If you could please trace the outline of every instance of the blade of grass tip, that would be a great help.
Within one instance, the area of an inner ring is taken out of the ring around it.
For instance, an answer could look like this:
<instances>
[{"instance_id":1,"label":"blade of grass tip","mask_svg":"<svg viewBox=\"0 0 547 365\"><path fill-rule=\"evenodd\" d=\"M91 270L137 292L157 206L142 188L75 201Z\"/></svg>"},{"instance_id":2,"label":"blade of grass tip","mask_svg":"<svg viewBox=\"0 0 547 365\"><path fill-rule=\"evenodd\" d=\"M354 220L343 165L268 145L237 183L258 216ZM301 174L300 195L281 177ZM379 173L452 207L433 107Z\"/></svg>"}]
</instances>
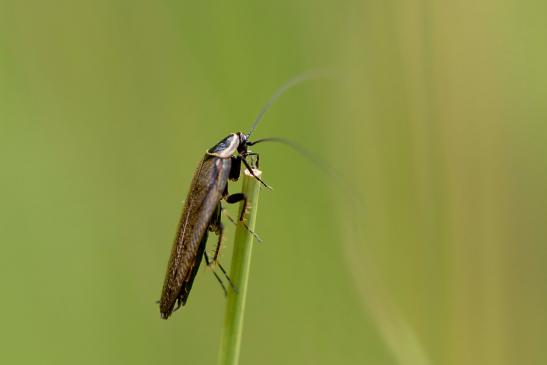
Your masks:
<instances>
[{"instance_id":1,"label":"blade of grass tip","mask_svg":"<svg viewBox=\"0 0 547 365\"><path fill-rule=\"evenodd\" d=\"M247 216L246 225L239 223L236 229L232 259L230 277L238 291L230 290L227 297L225 315L225 320L221 339L218 365L237 365L239 361L240 348L248 280L250 268L253 239L253 235L250 231L254 232L260 186L260 183L245 169L242 188L242 192L246 195L248 204L250 208ZM256 176L260 177L261 171L254 169L253 171ZM239 210L243 209L243 203Z\"/></svg>"}]
</instances>

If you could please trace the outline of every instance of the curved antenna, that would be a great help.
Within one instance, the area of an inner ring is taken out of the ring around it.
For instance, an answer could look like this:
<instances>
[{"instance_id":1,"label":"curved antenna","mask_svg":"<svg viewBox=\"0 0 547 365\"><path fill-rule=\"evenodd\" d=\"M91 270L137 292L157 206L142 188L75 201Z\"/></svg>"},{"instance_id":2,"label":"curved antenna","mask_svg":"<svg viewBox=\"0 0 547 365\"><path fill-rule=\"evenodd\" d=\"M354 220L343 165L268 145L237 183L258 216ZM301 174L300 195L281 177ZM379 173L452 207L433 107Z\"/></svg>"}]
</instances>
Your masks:
<instances>
[{"instance_id":1,"label":"curved antenna","mask_svg":"<svg viewBox=\"0 0 547 365\"><path fill-rule=\"evenodd\" d=\"M259 143L266 142L275 142L283 144L289 147L298 153L311 162L317 167L328 175L336 175L332 172L333 168L320 158L316 155L307 149L303 147L297 143L288 139L279 137L267 137L269 138L264 138L253 141L248 141L247 145L251 146Z\"/></svg>"},{"instance_id":2,"label":"curved antenna","mask_svg":"<svg viewBox=\"0 0 547 365\"><path fill-rule=\"evenodd\" d=\"M358 192L352 181L347 179L333 166L308 149L293 141L285 138L277 137L269 137L247 142L247 145L251 146L263 142L275 142L280 143L289 147L309 161L323 173L334 181L338 186L343 195L345 195L349 204L355 207L363 205L365 200Z\"/></svg>"},{"instance_id":3,"label":"curved antenna","mask_svg":"<svg viewBox=\"0 0 547 365\"><path fill-rule=\"evenodd\" d=\"M295 142L285 138L277 137L270 137L268 138L264 138L249 142L246 144L250 146L260 143L265 142L275 142L283 144L289 147L298 153L314 165L326 175L336 181L345 188L350 188L350 191L356 190L346 181L338 171L331 165L311 151L305 148L299 144Z\"/></svg>"},{"instance_id":4,"label":"curved antenna","mask_svg":"<svg viewBox=\"0 0 547 365\"><path fill-rule=\"evenodd\" d=\"M286 91L296 85L304 81L308 80L327 76L329 73L323 70L316 70L314 71L309 71L305 73L299 75L290 80L277 90L264 106L262 108L255 119L250 130L247 135L248 139L252 134L262 119L264 115L270 108L277 99Z\"/></svg>"}]
</instances>

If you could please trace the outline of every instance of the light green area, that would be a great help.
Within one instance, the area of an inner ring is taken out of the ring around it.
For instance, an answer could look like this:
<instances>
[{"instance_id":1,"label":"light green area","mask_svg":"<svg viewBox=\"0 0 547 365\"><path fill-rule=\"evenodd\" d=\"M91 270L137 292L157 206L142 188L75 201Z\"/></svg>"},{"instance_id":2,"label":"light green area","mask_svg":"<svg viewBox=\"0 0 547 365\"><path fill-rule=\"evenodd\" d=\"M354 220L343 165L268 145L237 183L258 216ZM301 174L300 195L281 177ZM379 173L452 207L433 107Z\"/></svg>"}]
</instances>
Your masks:
<instances>
[{"instance_id":1,"label":"light green area","mask_svg":"<svg viewBox=\"0 0 547 365\"><path fill-rule=\"evenodd\" d=\"M256 230L265 242L254 247L242 341L240 364L546 364L547 327L547 67L547 4L543 1L302 1L246 2L116 1L0 1L0 333L0 364L214 364L217 360L225 301L214 276L203 266L198 274L187 305L164 322L157 306L172 240L192 174L204 151L232 131L247 131L263 103L284 81L308 69L334 69L338 79L309 81L287 92L266 116L253 137L282 136L298 141L334 166L346 182L327 176L283 145L267 144L253 146L261 155L261 170L274 191L263 191ZM228 221L222 264L229 266L234 228Z\"/></svg>"}]
</instances>

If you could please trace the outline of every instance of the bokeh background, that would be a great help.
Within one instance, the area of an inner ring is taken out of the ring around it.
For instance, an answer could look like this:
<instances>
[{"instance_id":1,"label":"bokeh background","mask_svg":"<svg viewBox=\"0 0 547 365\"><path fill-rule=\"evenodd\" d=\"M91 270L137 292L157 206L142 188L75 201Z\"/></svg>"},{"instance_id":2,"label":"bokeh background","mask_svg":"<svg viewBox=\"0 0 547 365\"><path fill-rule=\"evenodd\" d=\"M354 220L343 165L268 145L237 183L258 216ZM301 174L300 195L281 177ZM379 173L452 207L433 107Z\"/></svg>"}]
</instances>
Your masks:
<instances>
[{"instance_id":1,"label":"bokeh background","mask_svg":"<svg viewBox=\"0 0 547 365\"><path fill-rule=\"evenodd\" d=\"M225 305L221 291L210 272L202 267L186 307L164 322L156 306L176 225L192 173L204 150L232 131L247 130L259 109L276 88L295 75L314 68L335 70L338 77L304 83L283 96L267 115L254 137L284 136L297 141L336 168L341 178L331 178L282 145L258 145L265 178L276 190L262 193L257 228L265 243L255 246L241 356L241 364L545 364L547 328L547 196L547 71L545 1L433 1L429 0L224 2L139 1L0 1L0 284L0 363L5 364L215 364ZM222 260L228 267L233 227L229 227Z\"/></svg>"}]
</instances>

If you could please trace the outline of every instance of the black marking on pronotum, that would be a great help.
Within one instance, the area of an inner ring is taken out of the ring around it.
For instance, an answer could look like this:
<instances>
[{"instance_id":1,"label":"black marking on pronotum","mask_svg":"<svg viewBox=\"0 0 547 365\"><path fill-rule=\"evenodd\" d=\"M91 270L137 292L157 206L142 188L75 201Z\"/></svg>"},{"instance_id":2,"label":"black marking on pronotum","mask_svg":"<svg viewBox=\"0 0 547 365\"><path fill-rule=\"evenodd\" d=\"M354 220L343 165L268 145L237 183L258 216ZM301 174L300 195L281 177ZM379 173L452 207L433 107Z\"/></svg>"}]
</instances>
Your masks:
<instances>
[{"instance_id":1,"label":"black marking on pronotum","mask_svg":"<svg viewBox=\"0 0 547 365\"><path fill-rule=\"evenodd\" d=\"M198 165L193 177L180 220L169 260L161 297L159 302L160 306L161 317L166 319L177 309L186 303L194 280L202 260L205 259L207 265L213 267L217 264L233 289L234 287L224 269L218 262L218 258L223 237L223 225L221 219L223 198L229 204L243 201L244 205L239 221L243 223L247 202L243 193L228 194L228 180L237 181L239 177L242 163L250 172L253 176L265 186L269 188L261 179L253 174L252 164L258 167L259 155L248 150L248 146L267 140L250 141L249 139L266 112L277 99L289 88L305 80L323 75L315 72L301 75L289 81L278 90L263 107L257 116L248 133L239 132L230 134L212 147L208 149ZM218 241L212 258L209 257L205 249L209 231L218 235ZM226 294L226 288L218 274L213 270L214 274ZM252 162L251 156L256 158L256 163Z\"/></svg>"}]
</instances>

